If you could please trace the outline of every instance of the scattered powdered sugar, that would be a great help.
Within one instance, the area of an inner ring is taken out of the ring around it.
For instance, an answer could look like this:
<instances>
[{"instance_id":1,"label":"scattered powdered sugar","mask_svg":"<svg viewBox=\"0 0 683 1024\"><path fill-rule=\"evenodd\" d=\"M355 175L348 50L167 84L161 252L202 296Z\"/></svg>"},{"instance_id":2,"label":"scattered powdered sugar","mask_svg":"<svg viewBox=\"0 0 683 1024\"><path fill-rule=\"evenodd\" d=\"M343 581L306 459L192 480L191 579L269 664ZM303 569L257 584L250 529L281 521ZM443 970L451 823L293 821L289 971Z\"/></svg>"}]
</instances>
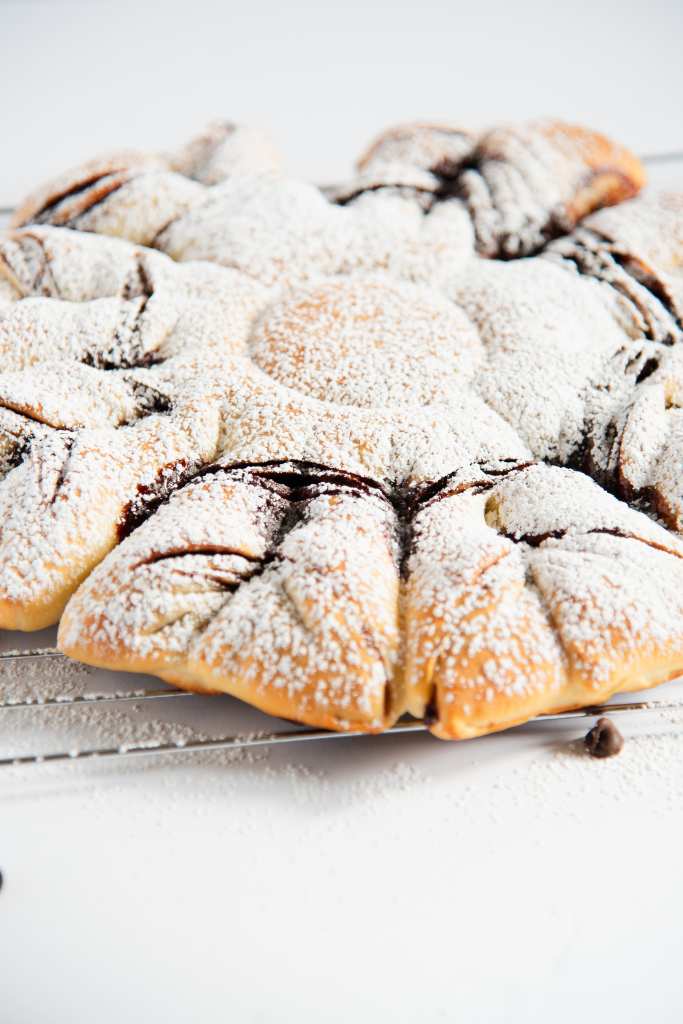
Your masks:
<instances>
[{"instance_id":1,"label":"scattered powdered sugar","mask_svg":"<svg viewBox=\"0 0 683 1024\"><path fill-rule=\"evenodd\" d=\"M0 711L3 725L3 754L30 754L58 749L77 750L95 747L126 749L135 746L154 747L165 744L184 746L189 742L211 738L210 734L169 718L150 717L143 705L127 705L116 708L95 702L74 706L65 703L63 707L34 708ZM23 659L15 662L4 662L0 667L0 698L7 703L33 701L38 705L50 699L70 699L93 693L93 685L98 683L94 669L67 659L50 660L49 671L42 660ZM247 749L189 752L182 755L184 759L211 765L227 765L243 760L254 764L268 755L265 748ZM36 771L35 767L12 767L3 771L12 784L46 772L53 778L69 779L70 767L46 764ZM120 760L116 762L118 770L138 770L141 762ZM236 737L244 741L265 733L239 732ZM171 763L172 754L160 754L154 759L166 764ZM90 772L84 765L75 769L85 776ZM127 688L124 693L136 693Z\"/></svg>"},{"instance_id":2,"label":"scattered powdered sugar","mask_svg":"<svg viewBox=\"0 0 683 1024\"><path fill-rule=\"evenodd\" d=\"M62 658L49 659L49 667L40 659L19 658L11 661L11 654L21 654L20 650L2 651L7 660L0 661L0 697L5 702L15 703L27 700L43 701L63 697L69 698L81 696L86 690L88 681L92 674L92 669L84 665ZM3 719L3 732L9 726L11 730L12 717L8 714Z\"/></svg>"},{"instance_id":3,"label":"scattered powdered sugar","mask_svg":"<svg viewBox=\"0 0 683 1024\"><path fill-rule=\"evenodd\" d=\"M586 727L577 721L573 739L534 725L534 742L518 736L519 750L514 752L510 735L502 762L495 743L476 749L476 761L452 755L475 753L473 747L454 748L423 739L418 746L407 738L403 755L395 748L402 739L378 741L372 748L357 740L334 741L334 757L328 745L303 744L293 762L289 751L267 749L196 753L5 769L0 777L0 799L36 803L61 797L83 811L89 823L118 821L122 835L137 835L143 823L152 824L158 836L172 835L181 819L209 823L214 838L242 835L247 841L283 834L257 797L261 793L285 803L289 814L296 814L297 842L345 835L361 822L382 822L382 828L396 829L410 805L423 842L446 828L450 842L469 843L482 854L489 843L499 844L498 825L512 821L533 821L533 842L547 842L547 829L555 824L585 824L586 815L641 807L651 817L668 817L679 807L683 791L683 776L680 770L683 718L678 711L628 716L625 747L618 757L600 761L588 756L581 736ZM60 710L62 726L50 725L50 736L61 733L57 746L188 740L204 734L173 722L141 720L139 711L115 712L100 709ZM10 726L5 748L16 752L55 748L55 738L46 741L44 721L37 712L23 713L22 725ZM144 799L131 787L143 776ZM383 743L394 743L394 752L387 755ZM235 813L237 795L246 796Z\"/></svg>"},{"instance_id":4,"label":"scattered powdered sugar","mask_svg":"<svg viewBox=\"0 0 683 1024\"><path fill-rule=\"evenodd\" d=\"M605 808L613 807L615 801L626 803L641 801L667 815L678 810L683 793L683 778L678 768L683 747L682 720L680 714L673 719L674 728L662 733L647 733L626 738L624 749L616 758L598 760L587 755L583 738L561 745L550 758L537 759L524 768L513 768L507 776L501 798L514 801L531 800L546 808L546 812L555 817L582 819L587 799ZM565 797L558 799L558 793L563 793Z\"/></svg>"}]
</instances>

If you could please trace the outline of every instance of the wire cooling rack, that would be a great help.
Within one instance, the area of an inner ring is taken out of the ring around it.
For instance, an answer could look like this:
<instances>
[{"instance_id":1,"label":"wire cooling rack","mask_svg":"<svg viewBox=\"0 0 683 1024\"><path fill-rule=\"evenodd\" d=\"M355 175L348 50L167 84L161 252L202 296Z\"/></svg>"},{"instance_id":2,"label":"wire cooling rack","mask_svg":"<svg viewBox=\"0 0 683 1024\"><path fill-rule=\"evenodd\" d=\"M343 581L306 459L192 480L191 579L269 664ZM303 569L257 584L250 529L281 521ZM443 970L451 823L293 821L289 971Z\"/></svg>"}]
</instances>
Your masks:
<instances>
[{"instance_id":1,"label":"wire cooling rack","mask_svg":"<svg viewBox=\"0 0 683 1024\"><path fill-rule=\"evenodd\" d=\"M280 731L255 735L230 735L190 741L178 740L167 742L123 743L119 745L76 749L51 753L0 757L0 767L72 761L91 758L147 757L164 754L253 748L316 741L367 737L367 733L359 731L337 732L311 728L302 728L295 731ZM0 713L17 712L29 709L40 709L49 714L66 707L84 706L138 705L148 702L197 700L199 695L184 691L156 688L150 688L111 694L84 694L76 697L36 698L0 701ZM679 699L644 701L635 700L592 706L570 711L538 715L532 722L560 721L626 713L683 709L683 696ZM67 664L71 660L53 649L24 650L0 653L0 665L23 660L58 659ZM427 732L422 720L402 719L380 736Z\"/></svg>"},{"instance_id":2,"label":"wire cooling rack","mask_svg":"<svg viewBox=\"0 0 683 1024\"><path fill-rule=\"evenodd\" d=\"M152 741L58 751L50 753L0 756L0 768L6 767L94 759L149 757L172 753L180 754L201 751L231 750L267 747L314 741L325 741L366 737L367 733L359 731L335 732L313 728L298 728L265 733L225 735L209 739L162 741ZM39 697L20 700L0 699L0 725L4 714L40 709L50 716L65 707L90 706L113 706L198 700L200 695L178 690L151 687L110 694L93 693L44 699ZM605 715L683 710L683 693L680 698L653 700L633 700L591 706L575 710L537 716L532 723L592 718ZM0 652L0 670L22 661L75 663L52 647ZM649 167L663 168L669 165L683 166L683 148L643 155L640 159ZM427 728L422 721L403 718L379 736L426 732ZM11 206L0 206L0 222L6 220L13 211Z\"/></svg>"}]
</instances>

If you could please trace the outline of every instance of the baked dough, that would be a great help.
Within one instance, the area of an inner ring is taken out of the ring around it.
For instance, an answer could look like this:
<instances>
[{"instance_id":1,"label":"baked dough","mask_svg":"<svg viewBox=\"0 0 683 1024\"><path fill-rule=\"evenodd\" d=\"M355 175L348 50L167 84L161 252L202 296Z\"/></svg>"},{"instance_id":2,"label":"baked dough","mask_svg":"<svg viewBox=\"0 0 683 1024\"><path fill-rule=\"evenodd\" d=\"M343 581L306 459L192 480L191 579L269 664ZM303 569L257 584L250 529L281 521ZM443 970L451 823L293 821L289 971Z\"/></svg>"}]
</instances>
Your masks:
<instances>
[{"instance_id":1,"label":"baked dough","mask_svg":"<svg viewBox=\"0 0 683 1024\"><path fill-rule=\"evenodd\" d=\"M216 454L220 422L218 401L209 395L202 375L212 366L223 366L226 354L243 349L253 310L264 304L265 289L236 272L208 265L177 265L161 254L142 251L127 243L43 226L11 233L0 242L0 279L3 283L0 328L0 626L13 629L39 629L56 621L71 593L92 568L119 540L125 525L133 522L138 510L159 499Z\"/></svg>"},{"instance_id":2,"label":"baked dough","mask_svg":"<svg viewBox=\"0 0 683 1024\"><path fill-rule=\"evenodd\" d=\"M358 160L358 177L334 192L338 202L374 202L389 190L413 199L426 213L454 201L463 204L471 217L479 254L506 260L539 252L552 238L566 233L591 211L622 202L636 195L646 181L642 165L630 152L597 132L550 119L517 125L501 125L478 135L454 126L415 123L399 126L382 134Z\"/></svg>"},{"instance_id":3,"label":"baked dough","mask_svg":"<svg viewBox=\"0 0 683 1024\"><path fill-rule=\"evenodd\" d=\"M80 169L34 197L17 219L43 221L7 237L0 247L0 417L4 417L0 591L21 629L54 620L81 579L60 620L59 649L90 664L155 674L189 690L232 693L268 712L326 728L379 732L407 712L424 719L437 737L465 738L512 726L542 712L596 703L618 690L641 689L683 672L683 513L679 465L683 446L681 342L683 202L676 196L632 197L644 181L638 161L602 136L550 122L478 133L424 124L389 132L361 159L358 178L331 203L316 187L282 177L274 157L251 142L240 166L236 137L217 128L171 157L140 155ZM55 506L69 518L69 528L55 522Z\"/></svg>"},{"instance_id":4,"label":"baked dough","mask_svg":"<svg viewBox=\"0 0 683 1024\"><path fill-rule=\"evenodd\" d=\"M468 738L521 722L541 712L600 702L618 690L639 689L673 677L683 669L683 543L644 515L628 508L578 472L535 464L482 464L420 497L418 490L409 502L372 480L303 463L276 463L224 470L224 460L179 490L95 570L69 603L59 628L59 648L87 663L154 674L191 690L231 693L271 713L326 728L380 731L409 710L443 738Z\"/></svg>"},{"instance_id":5,"label":"baked dough","mask_svg":"<svg viewBox=\"0 0 683 1024\"><path fill-rule=\"evenodd\" d=\"M38 222L127 239L163 251L176 260L206 260L237 269L270 286L301 284L326 276L357 271L386 271L404 279L431 283L452 276L472 253L473 235L467 211L459 204L446 204L426 219L412 202L401 202L390 196L368 208L344 209L329 202L316 186L278 173L273 160L259 158L250 147L251 160L241 160L238 173L234 173L234 163L224 159L222 147L202 146L200 137L181 149L182 156L170 160L153 155L126 152L93 160L58 177L28 197L13 217L15 227Z\"/></svg>"}]
</instances>

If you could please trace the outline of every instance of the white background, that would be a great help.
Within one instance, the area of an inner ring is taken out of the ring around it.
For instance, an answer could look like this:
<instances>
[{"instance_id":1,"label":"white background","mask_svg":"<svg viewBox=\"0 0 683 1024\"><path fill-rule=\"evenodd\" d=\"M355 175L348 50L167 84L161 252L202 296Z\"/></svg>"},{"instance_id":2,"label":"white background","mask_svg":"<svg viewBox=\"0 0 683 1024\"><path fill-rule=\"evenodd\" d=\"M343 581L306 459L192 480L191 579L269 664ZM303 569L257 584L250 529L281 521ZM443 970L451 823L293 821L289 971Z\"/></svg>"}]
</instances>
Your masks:
<instances>
[{"instance_id":1,"label":"white background","mask_svg":"<svg viewBox=\"0 0 683 1024\"><path fill-rule=\"evenodd\" d=\"M423 736L343 741L275 753L249 763L206 757L3 773L0 782L0 1024L226 1021L459 1021L680 1021L683 1015L681 966L682 869L683 721L631 716L623 726L630 742L614 762L589 762L567 745L585 726L530 726L511 735L450 747ZM683 6L680 2L561 4L531 2L299 5L253 2L213 5L189 0L182 5L0 3L1 140L0 205L13 202L43 177L104 148L172 145L216 115L269 126L285 149L294 172L322 182L345 175L356 152L386 121L439 116L467 124L551 114L597 126L643 152L683 147ZM177 721L221 733L263 723L227 699L159 710L166 724L148 727L149 713L130 713L143 731ZM86 742L81 725L64 714L63 726L39 726L37 717L0 719L0 751ZM110 741L124 721L110 718L89 736ZM667 178L683 186L683 170L671 169ZM87 685L112 687L104 674Z\"/></svg>"},{"instance_id":2,"label":"white background","mask_svg":"<svg viewBox=\"0 0 683 1024\"><path fill-rule=\"evenodd\" d=\"M54 2L0 3L0 73L3 85L0 197L14 202L37 180L98 151L122 145L163 147L183 138L212 116L226 116L270 127L287 153L294 172L321 181L339 178L364 143L386 123L415 118L447 118L467 125L548 114L588 123L648 152L681 140L683 92L683 4L678 0L554 3L550 0L443 2L423 0L374 3L351 0L342 5L282 3L273 0L215 3L199 0L146 4L134 2L71 4Z\"/></svg>"}]
</instances>

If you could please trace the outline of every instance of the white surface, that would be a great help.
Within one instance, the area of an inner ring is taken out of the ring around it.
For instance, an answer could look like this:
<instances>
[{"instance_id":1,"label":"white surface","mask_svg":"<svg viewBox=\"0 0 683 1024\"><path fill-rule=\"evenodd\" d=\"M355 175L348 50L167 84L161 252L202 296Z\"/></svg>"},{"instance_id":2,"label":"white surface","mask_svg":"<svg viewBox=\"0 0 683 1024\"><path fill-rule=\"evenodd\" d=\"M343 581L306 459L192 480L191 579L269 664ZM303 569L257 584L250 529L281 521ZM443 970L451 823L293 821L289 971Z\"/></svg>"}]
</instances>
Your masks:
<instances>
[{"instance_id":1,"label":"white surface","mask_svg":"<svg viewBox=\"0 0 683 1024\"><path fill-rule=\"evenodd\" d=\"M683 740L672 745L673 725L665 719L631 716L623 727L631 741L618 761L598 763L565 751L584 726L533 726L474 743L447 746L425 736L339 741L228 763L188 756L125 766L106 764L6 772L0 778L4 888L0 895L3 1024L74 1021L244 1021L450 1020L483 1021L599 1019L640 1020L647 1009L657 1021L680 1020L681 986L677 964L683 896L678 865ZM217 733L261 725L261 717L229 700L201 699L159 712L164 719L212 726ZM15 712L9 724L12 750L68 746L74 729L20 724ZM100 673L88 685L102 690L125 680Z\"/></svg>"},{"instance_id":2,"label":"white surface","mask_svg":"<svg viewBox=\"0 0 683 1024\"><path fill-rule=\"evenodd\" d=\"M567 744L584 726L534 726L474 743L446 745L424 736L341 741L265 754L252 762L189 757L129 764L72 765L0 774L0 1023L7 1024L222 1021L563 1022L576 1020L681 1021L683 997L679 955L683 894L680 864L683 722L633 716L619 725L633 740L620 758L602 764L567 754ZM683 8L677 3L587 5L582 9L531 3L403 7L298 8L251 3L240 9L193 3L150 10L134 5L1 4L0 66L5 82L0 199L15 199L38 178L99 149L122 143L165 146L217 113L272 124L297 170L317 180L338 177L340 167L384 121L426 115L478 120L552 113L601 126L642 151L681 146ZM261 717L229 699L160 707L157 719L220 732L259 727ZM67 711L60 720L2 718L0 749L50 748L84 740ZM102 673L87 684L107 689L125 682ZM92 738L114 735L123 722L108 719ZM128 712L141 730L151 711ZM669 168L658 177L680 183L680 172Z\"/></svg>"},{"instance_id":3,"label":"white surface","mask_svg":"<svg viewBox=\"0 0 683 1024\"><path fill-rule=\"evenodd\" d=\"M0 899L3 1024L138 1021L497 1021L600 1019L679 1021L682 1002L678 957L683 894L680 878L680 807L683 790L683 721L633 716L619 720L630 741L618 760L597 763L566 749L586 726L532 726L474 743L446 746L426 736L368 738L297 748L231 764L187 755L124 766L104 763L5 772L1 777L3 890ZM229 700L194 699L159 715L222 732L259 725L261 717ZM15 712L9 725L12 750L68 746L73 729L19 724ZM104 689L124 681L101 673L88 685Z\"/></svg>"}]
</instances>

